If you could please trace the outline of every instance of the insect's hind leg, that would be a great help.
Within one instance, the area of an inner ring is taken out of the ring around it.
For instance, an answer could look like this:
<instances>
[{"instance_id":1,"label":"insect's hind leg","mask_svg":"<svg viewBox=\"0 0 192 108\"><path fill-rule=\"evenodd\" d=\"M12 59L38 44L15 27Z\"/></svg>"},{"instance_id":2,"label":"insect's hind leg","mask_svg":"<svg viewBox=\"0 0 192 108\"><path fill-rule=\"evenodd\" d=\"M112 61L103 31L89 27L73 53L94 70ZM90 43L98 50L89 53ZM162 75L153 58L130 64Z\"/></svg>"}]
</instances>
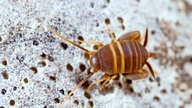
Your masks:
<instances>
[{"instance_id":1,"label":"insect's hind leg","mask_svg":"<svg viewBox=\"0 0 192 108\"><path fill-rule=\"evenodd\" d=\"M146 28L145 37L145 39L143 45L145 48L148 42L148 28Z\"/></svg>"},{"instance_id":2,"label":"insect's hind leg","mask_svg":"<svg viewBox=\"0 0 192 108\"><path fill-rule=\"evenodd\" d=\"M129 32L125 34L118 39L118 41L121 40L135 40L140 41L141 40L140 37L140 32L138 31L131 31L133 32Z\"/></svg>"},{"instance_id":3,"label":"insect's hind leg","mask_svg":"<svg viewBox=\"0 0 192 108\"><path fill-rule=\"evenodd\" d=\"M155 79L155 75L151 65L147 62L146 63L146 64L150 71L154 79Z\"/></svg>"},{"instance_id":4,"label":"insect's hind leg","mask_svg":"<svg viewBox=\"0 0 192 108\"><path fill-rule=\"evenodd\" d=\"M136 80L145 79L148 75L148 74L147 70L141 69L143 70L136 71L138 72L128 73L124 73L123 75L127 76L125 77L131 80Z\"/></svg>"}]
</instances>

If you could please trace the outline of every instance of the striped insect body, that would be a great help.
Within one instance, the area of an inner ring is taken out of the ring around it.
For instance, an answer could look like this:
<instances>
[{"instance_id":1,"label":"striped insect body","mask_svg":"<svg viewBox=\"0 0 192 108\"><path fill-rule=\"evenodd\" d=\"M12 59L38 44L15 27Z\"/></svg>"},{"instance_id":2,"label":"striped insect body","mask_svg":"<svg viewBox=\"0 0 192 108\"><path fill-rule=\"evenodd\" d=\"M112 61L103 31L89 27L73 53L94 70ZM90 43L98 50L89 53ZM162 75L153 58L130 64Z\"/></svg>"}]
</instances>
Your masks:
<instances>
[{"instance_id":1,"label":"striped insect body","mask_svg":"<svg viewBox=\"0 0 192 108\"><path fill-rule=\"evenodd\" d=\"M135 31L129 32L124 35L120 37L116 42L114 38L115 37L113 32L111 28L109 19L106 19L105 23L106 22L111 39L111 43L106 45L104 45L100 42L86 42L80 41L87 44L96 44L100 47L98 51L94 52L90 51L71 41L65 38L58 33L50 27L49 29L56 35L62 39L86 52L90 55L90 65L93 69L93 72L91 73L76 86L75 86L67 96L65 100L65 101L62 102L61 107L62 107L72 94L75 91L93 75L98 72L103 72L105 73L102 78L101 78L89 85L86 91L88 92L91 88L94 85L98 83L103 82L101 86L102 90L108 82L113 79L117 78L119 74L123 74L128 76L126 77L131 80L137 80L146 78L148 75L147 69L143 69L143 66L146 65L154 78L154 74L153 70L151 66L147 61L148 57L152 57L156 54L147 51L145 47L146 47L148 40L148 27L146 30L144 43L141 43L140 33L139 31Z\"/></svg>"}]
</instances>

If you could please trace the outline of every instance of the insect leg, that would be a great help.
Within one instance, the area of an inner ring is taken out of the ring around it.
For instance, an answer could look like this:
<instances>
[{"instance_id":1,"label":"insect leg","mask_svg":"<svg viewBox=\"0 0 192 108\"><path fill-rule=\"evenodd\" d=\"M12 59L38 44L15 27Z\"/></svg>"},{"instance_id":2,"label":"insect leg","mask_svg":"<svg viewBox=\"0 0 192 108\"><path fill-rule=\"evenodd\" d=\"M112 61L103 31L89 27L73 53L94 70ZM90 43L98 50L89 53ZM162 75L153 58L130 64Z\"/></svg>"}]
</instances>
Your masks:
<instances>
[{"instance_id":1,"label":"insect leg","mask_svg":"<svg viewBox=\"0 0 192 108\"><path fill-rule=\"evenodd\" d=\"M147 62L146 63L146 64L150 71L154 79L155 79L155 78L154 72L151 65Z\"/></svg>"},{"instance_id":2,"label":"insect leg","mask_svg":"<svg viewBox=\"0 0 192 108\"><path fill-rule=\"evenodd\" d=\"M107 79L107 75L105 74L102 78L90 84L86 90L86 92L90 92L89 91L93 85L97 85L96 84L106 80Z\"/></svg>"},{"instance_id":3,"label":"insect leg","mask_svg":"<svg viewBox=\"0 0 192 108\"><path fill-rule=\"evenodd\" d=\"M116 74L112 76L109 76L102 85L100 89L101 91L105 86L111 79L115 79L118 75Z\"/></svg>"},{"instance_id":4,"label":"insect leg","mask_svg":"<svg viewBox=\"0 0 192 108\"><path fill-rule=\"evenodd\" d=\"M148 74L147 70L143 70L145 69L141 70L140 70L136 72L130 73L129 73L122 74L127 76L125 77L131 80L136 80L145 79L148 75Z\"/></svg>"},{"instance_id":5,"label":"insect leg","mask_svg":"<svg viewBox=\"0 0 192 108\"><path fill-rule=\"evenodd\" d=\"M97 72L97 70L93 70L95 71L91 73L84 79L76 86L75 86L67 96L63 102L61 104L60 108L62 108L66 102L70 97L75 90L76 90L83 84L93 75Z\"/></svg>"},{"instance_id":6,"label":"insect leg","mask_svg":"<svg viewBox=\"0 0 192 108\"><path fill-rule=\"evenodd\" d=\"M114 38L115 40L115 33L112 31L112 27L110 25L110 21L107 17L107 19L105 19L105 22L108 28L109 33L112 41L113 44L115 42Z\"/></svg>"},{"instance_id":7,"label":"insect leg","mask_svg":"<svg viewBox=\"0 0 192 108\"><path fill-rule=\"evenodd\" d=\"M125 34L118 39L118 41L121 40L135 40L140 41L141 40L140 37L140 32L138 31L131 31L133 32L129 32Z\"/></svg>"},{"instance_id":8,"label":"insect leg","mask_svg":"<svg viewBox=\"0 0 192 108\"><path fill-rule=\"evenodd\" d=\"M94 52L92 52L88 50L73 42L65 38L58 33L53 29L50 27L49 26L50 31L54 33L55 35L59 37L63 40L64 40L73 45L85 51L86 52L87 52L92 55Z\"/></svg>"},{"instance_id":9,"label":"insect leg","mask_svg":"<svg viewBox=\"0 0 192 108\"><path fill-rule=\"evenodd\" d=\"M76 40L79 42L87 44L95 44L99 46L100 47L104 46L103 43L99 42L85 42L81 40Z\"/></svg>"},{"instance_id":10,"label":"insect leg","mask_svg":"<svg viewBox=\"0 0 192 108\"><path fill-rule=\"evenodd\" d=\"M145 37L145 39L143 45L145 48L148 42L148 28L146 28Z\"/></svg>"}]
</instances>

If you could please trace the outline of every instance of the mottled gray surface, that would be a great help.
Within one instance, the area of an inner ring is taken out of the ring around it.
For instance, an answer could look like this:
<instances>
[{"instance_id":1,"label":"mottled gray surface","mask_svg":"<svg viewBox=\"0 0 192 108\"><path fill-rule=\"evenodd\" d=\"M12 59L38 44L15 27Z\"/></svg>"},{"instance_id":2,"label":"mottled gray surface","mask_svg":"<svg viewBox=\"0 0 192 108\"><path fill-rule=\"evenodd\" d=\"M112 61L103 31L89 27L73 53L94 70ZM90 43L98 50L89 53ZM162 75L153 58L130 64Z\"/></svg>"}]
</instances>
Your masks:
<instances>
[{"instance_id":1,"label":"mottled gray surface","mask_svg":"<svg viewBox=\"0 0 192 108\"><path fill-rule=\"evenodd\" d=\"M84 86L79 88L67 102L64 106L69 108L74 107L85 108L89 107L100 108L188 108L192 108L192 73L191 69L192 65L192 38L191 34L192 26L192 4L191 0L118 0L56 0L52 1L46 0L0 0L0 66L0 108L7 108L11 107L20 108L57 108L67 95L68 91L78 84L80 80L86 77L90 68L88 61L84 56L84 52L73 46L63 41L54 35L49 31L48 26L52 26L56 30L65 37L75 42L81 35L85 41L99 41L106 44L111 42L108 33L107 27L104 21L106 18L110 18L112 28L115 33L117 38L129 31L138 30L144 35L146 27L149 27L149 40L147 49L152 52L156 52L157 56L148 60L151 64L156 72L156 81L152 80L151 76L144 80L132 81L131 85L126 82L126 77L122 77L124 81L112 81L101 93L99 90L100 85L94 86L90 92L91 98L89 99L84 96L85 89L87 85L101 77L102 73L95 74ZM88 45L82 44L82 46L90 50L93 50L93 45ZM123 23L118 22L118 17L123 18ZM73 67L70 69L66 69L69 64ZM121 29L123 25L126 29ZM83 68L85 65L85 71ZM78 100L78 105L76 104Z\"/></svg>"}]
</instances>

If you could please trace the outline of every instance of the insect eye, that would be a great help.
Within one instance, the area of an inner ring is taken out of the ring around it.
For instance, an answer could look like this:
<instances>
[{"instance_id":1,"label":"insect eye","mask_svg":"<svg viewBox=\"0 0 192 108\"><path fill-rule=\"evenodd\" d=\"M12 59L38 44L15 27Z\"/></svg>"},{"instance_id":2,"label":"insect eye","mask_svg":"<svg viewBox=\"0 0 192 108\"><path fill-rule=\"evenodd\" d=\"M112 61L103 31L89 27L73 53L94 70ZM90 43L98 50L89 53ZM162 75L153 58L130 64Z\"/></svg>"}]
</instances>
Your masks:
<instances>
[{"instance_id":1,"label":"insect eye","mask_svg":"<svg viewBox=\"0 0 192 108\"><path fill-rule=\"evenodd\" d=\"M94 54L90 59L90 65L95 69L99 69L100 67L98 58L97 54Z\"/></svg>"}]
</instances>

